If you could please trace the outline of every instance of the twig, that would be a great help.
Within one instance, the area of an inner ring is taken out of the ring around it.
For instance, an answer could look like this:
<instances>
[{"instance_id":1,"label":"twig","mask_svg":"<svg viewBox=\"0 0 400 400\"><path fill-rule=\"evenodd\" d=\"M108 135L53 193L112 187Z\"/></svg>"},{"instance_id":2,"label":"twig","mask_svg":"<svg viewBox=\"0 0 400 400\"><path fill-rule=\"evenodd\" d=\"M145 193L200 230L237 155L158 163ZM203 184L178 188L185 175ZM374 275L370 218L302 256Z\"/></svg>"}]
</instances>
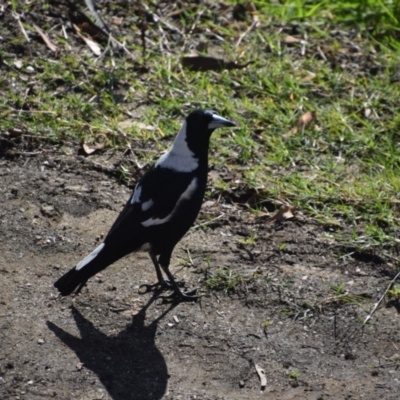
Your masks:
<instances>
[{"instance_id":1,"label":"twig","mask_svg":"<svg viewBox=\"0 0 400 400\"><path fill-rule=\"evenodd\" d=\"M15 19L17 20L22 32L25 37L28 43L30 40L23 26L21 21L21 17L18 13L14 12L12 14Z\"/></svg>"},{"instance_id":2,"label":"twig","mask_svg":"<svg viewBox=\"0 0 400 400\"><path fill-rule=\"evenodd\" d=\"M40 27L33 23L33 26L41 37L50 50L54 52L57 52L58 50L57 46L53 43L47 35Z\"/></svg>"},{"instance_id":3,"label":"twig","mask_svg":"<svg viewBox=\"0 0 400 400\"><path fill-rule=\"evenodd\" d=\"M200 19L205 11L204 9L199 12L198 13L188 33L188 35L191 35L196 27L196 26L198 23Z\"/></svg>"},{"instance_id":4,"label":"twig","mask_svg":"<svg viewBox=\"0 0 400 400\"><path fill-rule=\"evenodd\" d=\"M400 367L400 364L399 364L395 362L391 362L391 363L382 364L376 367L379 368L394 367Z\"/></svg>"},{"instance_id":5,"label":"twig","mask_svg":"<svg viewBox=\"0 0 400 400\"><path fill-rule=\"evenodd\" d=\"M236 44L236 47L238 47L243 39L252 29L258 25L258 21L256 20L254 20L250 26L239 38Z\"/></svg>"},{"instance_id":6,"label":"twig","mask_svg":"<svg viewBox=\"0 0 400 400\"><path fill-rule=\"evenodd\" d=\"M53 111L37 110L18 110L14 108L9 106L9 110L10 109L13 111L20 113L34 113L49 114L53 114L53 115L57 114L57 113Z\"/></svg>"},{"instance_id":7,"label":"twig","mask_svg":"<svg viewBox=\"0 0 400 400\"><path fill-rule=\"evenodd\" d=\"M43 154L43 151L35 152L28 152L16 151L12 151L12 154L15 155L23 156L28 157L33 157L38 155Z\"/></svg>"},{"instance_id":8,"label":"twig","mask_svg":"<svg viewBox=\"0 0 400 400\"><path fill-rule=\"evenodd\" d=\"M138 9L139 13L139 24L141 37L142 47L142 56L143 60L145 59L146 51L146 33L147 27L146 18L144 14L144 10L143 3L141 0L137 0Z\"/></svg>"},{"instance_id":9,"label":"twig","mask_svg":"<svg viewBox=\"0 0 400 400\"><path fill-rule=\"evenodd\" d=\"M189 249L186 249L187 251L188 256L190 264L193 266L194 266L193 259L192 261L191 255Z\"/></svg>"},{"instance_id":10,"label":"twig","mask_svg":"<svg viewBox=\"0 0 400 400\"><path fill-rule=\"evenodd\" d=\"M255 6L252 1L250 1L247 3L247 7L250 12L251 10L252 16L252 23L248 29L240 36L236 44L236 47L238 47L243 39L253 28L257 28L260 22L259 17L257 14L257 10Z\"/></svg>"},{"instance_id":11,"label":"twig","mask_svg":"<svg viewBox=\"0 0 400 400\"><path fill-rule=\"evenodd\" d=\"M215 218L211 220L204 223L201 223L192 227L192 230L196 229L196 228L210 224L219 219L225 216L224 212L223 214L222 214Z\"/></svg>"},{"instance_id":12,"label":"twig","mask_svg":"<svg viewBox=\"0 0 400 400\"><path fill-rule=\"evenodd\" d=\"M108 27L104 21L98 13L92 0L85 0L85 2L91 13L95 19L96 23L96 25L108 34L110 34L110 31Z\"/></svg>"},{"instance_id":13,"label":"twig","mask_svg":"<svg viewBox=\"0 0 400 400\"><path fill-rule=\"evenodd\" d=\"M376 310L382 302L385 297L387 293L390 289L394 283L398 278L400 275L400 271L399 271L389 284L385 291L379 299L377 303L376 302L371 312L365 319L363 323L363 326L367 323L375 312Z\"/></svg>"},{"instance_id":14,"label":"twig","mask_svg":"<svg viewBox=\"0 0 400 400\"><path fill-rule=\"evenodd\" d=\"M109 37L114 44L116 44L124 50L126 54L128 54L132 60L136 61L136 59L132 53L125 47L125 45L120 42L116 39L110 34Z\"/></svg>"},{"instance_id":15,"label":"twig","mask_svg":"<svg viewBox=\"0 0 400 400\"><path fill-rule=\"evenodd\" d=\"M95 170L102 172L114 173L116 170L116 168L115 167L111 167L92 161L86 161L85 164L87 164L87 165Z\"/></svg>"},{"instance_id":16,"label":"twig","mask_svg":"<svg viewBox=\"0 0 400 400\"><path fill-rule=\"evenodd\" d=\"M180 34L180 35L184 36L184 33L174 26L170 24L161 17L160 14L154 14L150 9L148 5L142 2L142 5L147 12L152 15L155 20L158 20L169 29L175 32Z\"/></svg>"}]
</instances>

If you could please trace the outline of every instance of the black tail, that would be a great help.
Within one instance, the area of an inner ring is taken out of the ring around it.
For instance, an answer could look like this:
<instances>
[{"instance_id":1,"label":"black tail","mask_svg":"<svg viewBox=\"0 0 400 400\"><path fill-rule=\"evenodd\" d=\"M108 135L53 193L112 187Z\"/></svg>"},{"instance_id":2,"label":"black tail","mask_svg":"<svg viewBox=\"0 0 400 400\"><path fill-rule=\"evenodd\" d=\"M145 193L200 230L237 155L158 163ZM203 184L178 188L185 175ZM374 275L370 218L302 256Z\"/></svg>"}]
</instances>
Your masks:
<instances>
[{"instance_id":1,"label":"black tail","mask_svg":"<svg viewBox=\"0 0 400 400\"><path fill-rule=\"evenodd\" d=\"M61 295L66 296L71 294L77 287L81 282L81 280L78 275L79 275L79 271L75 271L75 267L65 274L54 283L54 286L58 289L61 294Z\"/></svg>"},{"instance_id":2,"label":"black tail","mask_svg":"<svg viewBox=\"0 0 400 400\"><path fill-rule=\"evenodd\" d=\"M77 294L90 277L83 278L82 271L77 271L75 267L65 274L54 283L54 285L59 291L62 296L66 296L71 294L74 290L80 286L77 292Z\"/></svg>"},{"instance_id":3,"label":"black tail","mask_svg":"<svg viewBox=\"0 0 400 400\"><path fill-rule=\"evenodd\" d=\"M113 262L115 261L115 258L110 260L110 255L105 252L103 248L98 251L99 247L80 263L56 281L54 285L59 291L62 296L70 295L76 288L78 294L88 279L104 269Z\"/></svg>"}]
</instances>

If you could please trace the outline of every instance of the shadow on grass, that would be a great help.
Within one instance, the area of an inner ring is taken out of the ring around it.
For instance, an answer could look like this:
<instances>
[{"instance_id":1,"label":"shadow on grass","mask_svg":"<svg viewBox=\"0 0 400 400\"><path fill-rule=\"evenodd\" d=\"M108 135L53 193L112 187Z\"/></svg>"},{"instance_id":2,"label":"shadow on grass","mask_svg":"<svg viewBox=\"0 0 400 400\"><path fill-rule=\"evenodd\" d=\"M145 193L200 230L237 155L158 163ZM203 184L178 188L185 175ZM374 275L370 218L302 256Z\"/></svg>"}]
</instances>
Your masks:
<instances>
[{"instance_id":1,"label":"shadow on grass","mask_svg":"<svg viewBox=\"0 0 400 400\"><path fill-rule=\"evenodd\" d=\"M154 296L132 320L128 326L116 336L109 337L100 331L75 308L71 309L73 316L80 332L81 338L77 338L57 326L51 322L47 321L47 325L54 334L76 353L85 368L92 370L97 376L113 400L152 400L161 399L166 391L168 376L167 368L164 358L155 345L154 340L158 322L175 306L173 305L169 308L159 317L146 327L144 323L146 310L155 299Z\"/></svg>"}]
</instances>

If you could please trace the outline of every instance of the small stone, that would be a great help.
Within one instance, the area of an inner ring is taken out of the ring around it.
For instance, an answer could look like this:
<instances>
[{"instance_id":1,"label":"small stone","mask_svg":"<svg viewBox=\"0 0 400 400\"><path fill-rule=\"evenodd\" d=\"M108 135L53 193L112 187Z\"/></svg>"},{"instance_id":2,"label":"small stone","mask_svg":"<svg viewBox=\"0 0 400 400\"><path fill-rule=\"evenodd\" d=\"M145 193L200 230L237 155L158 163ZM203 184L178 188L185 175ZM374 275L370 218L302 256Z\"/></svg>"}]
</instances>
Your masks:
<instances>
[{"instance_id":1,"label":"small stone","mask_svg":"<svg viewBox=\"0 0 400 400\"><path fill-rule=\"evenodd\" d=\"M46 342L42 339L38 339L37 342L37 343L41 345L45 343Z\"/></svg>"},{"instance_id":2,"label":"small stone","mask_svg":"<svg viewBox=\"0 0 400 400\"><path fill-rule=\"evenodd\" d=\"M239 387L242 388L246 385L245 384L243 380L242 379L239 383Z\"/></svg>"},{"instance_id":3,"label":"small stone","mask_svg":"<svg viewBox=\"0 0 400 400\"><path fill-rule=\"evenodd\" d=\"M52 217L56 215L57 213L54 207L50 205L44 204L41 207L41 212L44 216L48 217Z\"/></svg>"}]
</instances>

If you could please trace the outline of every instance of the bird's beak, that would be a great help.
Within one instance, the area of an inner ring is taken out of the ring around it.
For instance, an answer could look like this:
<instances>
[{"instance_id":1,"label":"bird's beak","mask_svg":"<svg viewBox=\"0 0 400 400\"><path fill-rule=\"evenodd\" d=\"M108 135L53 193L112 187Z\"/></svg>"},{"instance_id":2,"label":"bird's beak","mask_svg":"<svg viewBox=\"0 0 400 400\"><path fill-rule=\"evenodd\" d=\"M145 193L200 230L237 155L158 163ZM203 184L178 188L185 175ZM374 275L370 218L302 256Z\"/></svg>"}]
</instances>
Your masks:
<instances>
[{"instance_id":1,"label":"bird's beak","mask_svg":"<svg viewBox=\"0 0 400 400\"><path fill-rule=\"evenodd\" d=\"M234 123L214 113L212 121L208 124L208 129L214 129L222 127L228 127L237 126Z\"/></svg>"}]
</instances>

